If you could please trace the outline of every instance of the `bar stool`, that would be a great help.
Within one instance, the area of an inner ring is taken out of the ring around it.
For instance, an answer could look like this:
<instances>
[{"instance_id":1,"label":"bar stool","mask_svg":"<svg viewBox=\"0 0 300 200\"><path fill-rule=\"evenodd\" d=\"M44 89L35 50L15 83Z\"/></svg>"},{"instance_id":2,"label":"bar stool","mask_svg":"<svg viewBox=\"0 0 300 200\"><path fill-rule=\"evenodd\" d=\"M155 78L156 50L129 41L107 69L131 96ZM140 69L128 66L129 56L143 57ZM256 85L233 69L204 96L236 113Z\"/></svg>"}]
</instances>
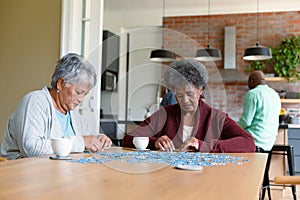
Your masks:
<instances>
[{"instance_id":1,"label":"bar stool","mask_svg":"<svg viewBox=\"0 0 300 200\"><path fill-rule=\"evenodd\" d=\"M268 157L265 170L263 183L261 196L261 200L263 200L265 195L265 191L267 188L269 200L271 200L270 186L273 185L279 185L277 184L270 184L269 175L269 171L271 160L273 154L280 155L286 155L287 157L289 173L290 176L294 176L295 175L294 162L294 149L292 145L274 145L270 151L265 151L265 153L268 153ZM297 199L296 194L296 186L294 185L290 185L288 186L292 188L292 192L294 200L296 200Z\"/></svg>"}]
</instances>

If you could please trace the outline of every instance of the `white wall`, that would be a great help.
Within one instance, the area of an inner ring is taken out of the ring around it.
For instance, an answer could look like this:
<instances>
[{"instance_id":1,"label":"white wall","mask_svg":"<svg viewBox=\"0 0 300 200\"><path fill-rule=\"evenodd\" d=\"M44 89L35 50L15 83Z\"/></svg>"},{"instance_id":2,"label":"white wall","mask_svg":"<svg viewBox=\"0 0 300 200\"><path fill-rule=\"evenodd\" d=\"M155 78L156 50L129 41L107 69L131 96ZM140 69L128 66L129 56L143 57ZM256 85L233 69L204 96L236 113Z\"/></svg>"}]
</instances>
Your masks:
<instances>
[{"instance_id":1,"label":"white wall","mask_svg":"<svg viewBox=\"0 0 300 200\"><path fill-rule=\"evenodd\" d=\"M40 89L46 85L50 85L50 81L52 73L59 55L61 4L61 0L28 0L24 1L16 0L0 0L0 23L1 27L0 36L0 90L2 91L0 109L0 143L5 132L9 116L16 108L21 98L28 92L36 89Z\"/></svg>"},{"instance_id":2,"label":"white wall","mask_svg":"<svg viewBox=\"0 0 300 200\"><path fill-rule=\"evenodd\" d=\"M151 0L153 1L145 0L108 0L105 9L111 12L119 13L121 12L125 15L137 12L144 13L151 12L155 12L157 16L162 16L163 1L165 1L165 16L186 16L203 15L207 15L208 11L208 0ZM249 0L210 0L210 14L225 14L248 13L257 13L257 1ZM262 12L295 11L299 10L300 4L300 0L259 0L259 11Z\"/></svg>"}]
</instances>

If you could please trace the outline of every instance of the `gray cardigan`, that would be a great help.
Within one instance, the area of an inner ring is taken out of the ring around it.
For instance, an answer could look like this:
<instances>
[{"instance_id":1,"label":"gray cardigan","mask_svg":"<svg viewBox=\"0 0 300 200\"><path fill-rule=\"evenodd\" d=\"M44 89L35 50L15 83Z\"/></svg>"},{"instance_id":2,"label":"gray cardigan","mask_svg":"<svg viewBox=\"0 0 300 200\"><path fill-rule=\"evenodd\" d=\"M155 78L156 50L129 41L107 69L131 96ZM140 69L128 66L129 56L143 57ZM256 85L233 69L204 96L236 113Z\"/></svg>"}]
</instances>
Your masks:
<instances>
[{"instance_id":1,"label":"gray cardigan","mask_svg":"<svg viewBox=\"0 0 300 200\"><path fill-rule=\"evenodd\" d=\"M64 135L59 121L56 115L54 106L48 88L45 87L41 90L33 91L24 96L20 102L15 112L11 114L8 123L7 129L2 142L1 149L1 156L11 159L26 157L38 156L46 154L51 154L53 153L51 145L51 138L57 137L61 137ZM82 135L91 135L96 133L88 127L88 124L79 113L77 109L70 112L71 116L71 122L74 128L75 134L72 152L82 152L85 148L84 141Z\"/></svg>"}]
</instances>

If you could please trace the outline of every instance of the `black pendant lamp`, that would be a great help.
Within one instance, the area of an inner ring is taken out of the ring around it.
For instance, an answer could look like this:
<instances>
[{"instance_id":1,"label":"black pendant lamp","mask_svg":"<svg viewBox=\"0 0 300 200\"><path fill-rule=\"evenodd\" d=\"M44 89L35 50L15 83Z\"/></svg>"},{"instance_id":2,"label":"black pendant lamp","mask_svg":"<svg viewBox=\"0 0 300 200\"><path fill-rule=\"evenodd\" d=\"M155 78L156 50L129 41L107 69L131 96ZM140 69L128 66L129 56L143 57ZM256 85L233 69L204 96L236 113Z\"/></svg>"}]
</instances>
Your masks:
<instances>
[{"instance_id":1,"label":"black pendant lamp","mask_svg":"<svg viewBox=\"0 0 300 200\"><path fill-rule=\"evenodd\" d=\"M209 32L210 32L209 28L210 22L209 24L210 12L210 0L208 2L208 17L207 22L208 30L207 41L207 46L206 48L198 49L196 52L196 57L194 59L198 61L202 61L206 62L211 61L218 61L222 60L221 51L218 49L214 48L210 48L209 41Z\"/></svg>"},{"instance_id":2,"label":"black pendant lamp","mask_svg":"<svg viewBox=\"0 0 300 200\"><path fill-rule=\"evenodd\" d=\"M259 42L256 43L256 44L256 45L252 47L250 47L246 49L245 50L243 58L245 60L264 60L271 59L272 57L271 49L270 48L259 45ZM256 17L257 25L256 29L257 33L256 32L257 42L258 41L258 18L259 4L259 0L257 0L257 15Z\"/></svg>"},{"instance_id":3,"label":"black pendant lamp","mask_svg":"<svg viewBox=\"0 0 300 200\"><path fill-rule=\"evenodd\" d=\"M221 53L222 52L218 49L214 48L210 48L210 47L208 44L207 47L208 48L200 49L197 50L195 60L200 61L206 61L204 62L213 61L218 61L222 60Z\"/></svg>"},{"instance_id":4,"label":"black pendant lamp","mask_svg":"<svg viewBox=\"0 0 300 200\"><path fill-rule=\"evenodd\" d=\"M170 62L174 60L175 60L175 55L174 53L164 49L157 49L152 51L150 56L150 60L154 62Z\"/></svg>"},{"instance_id":5,"label":"black pendant lamp","mask_svg":"<svg viewBox=\"0 0 300 200\"><path fill-rule=\"evenodd\" d=\"M172 52L164 49L163 45L162 48L151 51L150 57L150 61L157 62L171 62L176 59L175 53ZM163 0L163 16L164 18L165 6L165 0ZM164 40L164 29L162 29L162 37Z\"/></svg>"}]
</instances>

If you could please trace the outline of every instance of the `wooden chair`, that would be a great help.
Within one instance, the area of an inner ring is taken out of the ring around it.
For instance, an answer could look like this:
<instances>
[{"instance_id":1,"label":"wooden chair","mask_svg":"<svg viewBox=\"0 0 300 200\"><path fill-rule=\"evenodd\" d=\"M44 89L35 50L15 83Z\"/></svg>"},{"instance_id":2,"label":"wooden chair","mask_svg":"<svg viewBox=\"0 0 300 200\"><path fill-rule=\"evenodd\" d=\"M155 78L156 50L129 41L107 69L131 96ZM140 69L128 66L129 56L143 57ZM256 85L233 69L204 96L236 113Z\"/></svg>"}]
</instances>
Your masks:
<instances>
[{"instance_id":1,"label":"wooden chair","mask_svg":"<svg viewBox=\"0 0 300 200\"><path fill-rule=\"evenodd\" d=\"M7 159L3 157L0 157L0 163L2 161L6 161Z\"/></svg>"},{"instance_id":2,"label":"wooden chair","mask_svg":"<svg viewBox=\"0 0 300 200\"><path fill-rule=\"evenodd\" d=\"M274 183L277 184L292 184L290 185L300 184L300 176L276 176L274 179Z\"/></svg>"}]
</instances>

